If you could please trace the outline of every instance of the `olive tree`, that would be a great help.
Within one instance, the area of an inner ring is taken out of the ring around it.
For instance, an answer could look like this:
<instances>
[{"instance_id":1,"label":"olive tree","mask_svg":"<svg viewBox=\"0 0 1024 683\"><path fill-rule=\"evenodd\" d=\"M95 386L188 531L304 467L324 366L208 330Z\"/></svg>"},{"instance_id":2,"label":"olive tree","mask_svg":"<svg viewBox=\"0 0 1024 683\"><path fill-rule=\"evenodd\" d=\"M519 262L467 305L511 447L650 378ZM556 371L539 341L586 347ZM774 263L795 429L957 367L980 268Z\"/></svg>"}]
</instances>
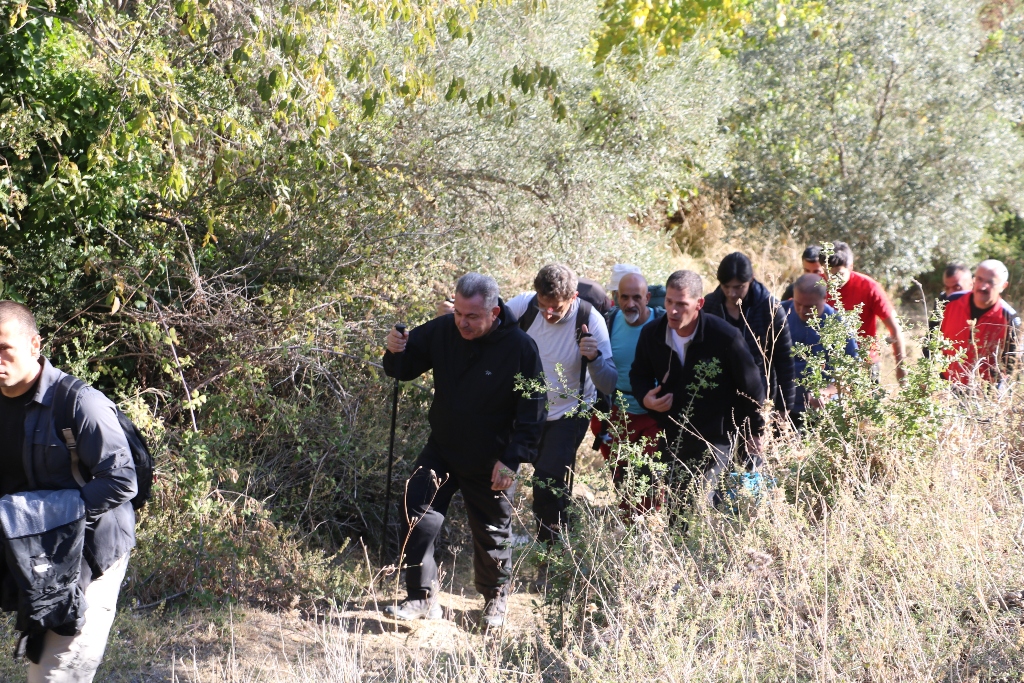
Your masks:
<instances>
[{"instance_id":1,"label":"olive tree","mask_svg":"<svg viewBox=\"0 0 1024 683\"><path fill-rule=\"evenodd\" d=\"M987 45L987 33L977 18L981 2L946 3L940 0L826 0L816 16L780 29L784 15L771 24L751 25L749 47L739 53L741 98L728 123L736 134L734 169L730 177L736 219L745 225L808 240L841 239L850 242L862 265L884 279L896 281L928 268L936 257L968 257L993 213L992 204L1014 200L1019 190L1016 179L1024 151L1009 116L1004 92L993 86L992 64L978 55Z\"/></svg>"}]
</instances>

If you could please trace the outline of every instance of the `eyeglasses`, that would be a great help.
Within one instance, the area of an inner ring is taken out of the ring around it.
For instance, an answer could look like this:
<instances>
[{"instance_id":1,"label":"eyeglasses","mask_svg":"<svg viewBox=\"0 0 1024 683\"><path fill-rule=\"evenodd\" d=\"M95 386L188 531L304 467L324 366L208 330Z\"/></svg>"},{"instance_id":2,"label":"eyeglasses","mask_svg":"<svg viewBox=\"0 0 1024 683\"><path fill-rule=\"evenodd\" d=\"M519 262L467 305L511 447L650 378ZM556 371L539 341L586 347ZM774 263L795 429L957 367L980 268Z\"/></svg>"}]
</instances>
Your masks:
<instances>
[{"instance_id":1,"label":"eyeglasses","mask_svg":"<svg viewBox=\"0 0 1024 683\"><path fill-rule=\"evenodd\" d=\"M540 312L550 322L556 322L562 319L568 312L549 308L546 309L539 306L534 306L534 308Z\"/></svg>"},{"instance_id":2,"label":"eyeglasses","mask_svg":"<svg viewBox=\"0 0 1024 683\"><path fill-rule=\"evenodd\" d=\"M546 308L534 303L533 307L540 313L550 322L555 322L559 321L567 315L571 307L573 299L571 299L558 308L550 307Z\"/></svg>"}]
</instances>

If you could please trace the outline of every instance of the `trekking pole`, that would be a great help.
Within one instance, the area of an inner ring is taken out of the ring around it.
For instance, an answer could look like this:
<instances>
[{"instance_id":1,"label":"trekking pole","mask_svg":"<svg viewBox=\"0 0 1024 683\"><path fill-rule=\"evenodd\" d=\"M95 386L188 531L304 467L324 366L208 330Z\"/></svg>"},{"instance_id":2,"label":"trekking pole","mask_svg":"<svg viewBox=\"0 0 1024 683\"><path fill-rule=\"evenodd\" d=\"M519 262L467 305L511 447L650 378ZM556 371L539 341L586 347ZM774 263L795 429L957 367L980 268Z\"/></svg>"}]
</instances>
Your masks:
<instances>
[{"instance_id":1,"label":"trekking pole","mask_svg":"<svg viewBox=\"0 0 1024 683\"><path fill-rule=\"evenodd\" d=\"M587 373L588 360L587 356L581 354L581 361L580 380L579 385L580 389L580 410L585 406L585 384ZM568 495L571 500L574 484L575 466L570 470L567 483L568 485ZM588 332L581 332L579 336L579 342L585 338L594 336Z\"/></svg>"},{"instance_id":2,"label":"trekking pole","mask_svg":"<svg viewBox=\"0 0 1024 683\"><path fill-rule=\"evenodd\" d=\"M383 521L384 525L381 542L380 555L383 560L387 549L390 511L392 500L392 485L395 437L400 384L397 376L394 381L390 432L389 453L388 458L386 488L386 504ZM406 329L405 324L397 323L394 328L404 337Z\"/></svg>"}]
</instances>

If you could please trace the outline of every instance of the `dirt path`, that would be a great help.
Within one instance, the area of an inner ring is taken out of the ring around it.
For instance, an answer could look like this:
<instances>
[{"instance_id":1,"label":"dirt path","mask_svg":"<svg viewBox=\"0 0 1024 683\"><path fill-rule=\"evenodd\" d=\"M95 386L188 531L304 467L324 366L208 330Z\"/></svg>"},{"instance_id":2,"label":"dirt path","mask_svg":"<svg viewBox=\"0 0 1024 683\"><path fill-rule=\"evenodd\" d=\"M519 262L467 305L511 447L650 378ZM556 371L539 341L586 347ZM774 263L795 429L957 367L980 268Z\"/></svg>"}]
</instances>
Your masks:
<instances>
[{"instance_id":1,"label":"dirt path","mask_svg":"<svg viewBox=\"0 0 1024 683\"><path fill-rule=\"evenodd\" d=\"M393 680L396 668L418 659L439 668L442 661L485 655L495 643L500 647L545 631L542 596L527 591L535 572L531 563L533 522L528 488L517 493L513 531L519 538L513 554L513 575L506 627L484 635L477 626L484 603L472 584L472 545L460 496L454 502L437 550L444 619L431 621L401 622L384 617L382 607L404 597L404 589L394 574L379 574L374 582L336 613L308 615L294 610L275 612L252 607L189 608L178 612L173 605L139 612L122 609L117 616L105 662L95 680L107 683L292 683L379 680ZM580 449L580 472L574 492L580 499L611 501L600 458L585 446ZM20 683L26 679L23 662L0 661L0 681ZM0 630L0 638L13 648L13 623Z\"/></svg>"}]
</instances>

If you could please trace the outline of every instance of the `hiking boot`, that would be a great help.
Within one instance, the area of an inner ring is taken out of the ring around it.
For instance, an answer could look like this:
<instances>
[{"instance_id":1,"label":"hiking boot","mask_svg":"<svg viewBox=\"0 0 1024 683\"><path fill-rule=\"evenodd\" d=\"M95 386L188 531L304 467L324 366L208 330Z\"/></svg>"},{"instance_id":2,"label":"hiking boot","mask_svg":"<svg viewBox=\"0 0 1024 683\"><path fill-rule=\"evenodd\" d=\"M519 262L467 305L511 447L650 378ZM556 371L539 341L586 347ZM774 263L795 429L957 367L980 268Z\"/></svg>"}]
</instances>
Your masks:
<instances>
[{"instance_id":1,"label":"hiking boot","mask_svg":"<svg viewBox=\"0 0 1024 683\"><path fill-rule=\"evenodd\" d=\"M504 593L488 600L484 608L481 619L481 625L485 628L499 628L504 625L507 608L507 597Z\"/></svg>"},{"instance_id":2,"label":"hiking boot","mask_svg":"<svg viewBox=\"0 0 1024 683\"><path fill-rule=\"evenodd\" d=\"M407 599L397 604L388 605L383 609L384 614L397 620L408 621L420 619L436 620L442 618L442 609L435 598L427 598L425 599Z\"/></svg>"}]
</instances>

